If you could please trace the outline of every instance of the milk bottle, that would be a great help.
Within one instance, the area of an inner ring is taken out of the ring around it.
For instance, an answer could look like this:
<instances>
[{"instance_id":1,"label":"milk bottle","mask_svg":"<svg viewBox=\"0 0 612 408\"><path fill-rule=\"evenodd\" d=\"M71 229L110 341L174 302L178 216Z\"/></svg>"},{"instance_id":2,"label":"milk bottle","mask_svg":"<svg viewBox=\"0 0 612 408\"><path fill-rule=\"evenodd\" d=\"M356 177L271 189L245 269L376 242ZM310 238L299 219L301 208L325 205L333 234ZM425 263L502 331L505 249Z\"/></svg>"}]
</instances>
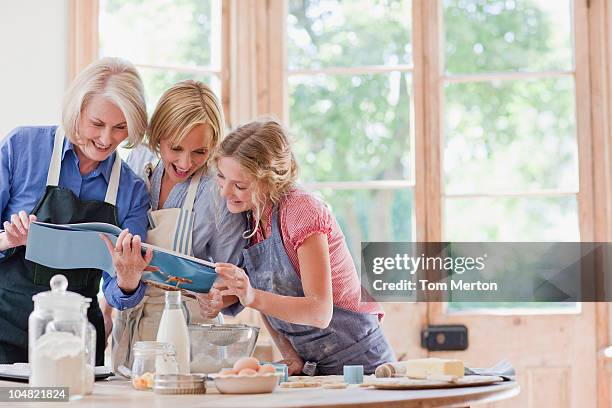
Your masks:
<instances>
[{"instance_id":1,"label":"milk bottle","mask_svg":"<svg viewBox=\"0 0 612 408\"><path fill-rule=\"evenodd\" d=\"M190 374L190 368L189 354L190 348L188 330L182 308L181 291L167 291L165 294L165 305L158 331L156 340L159 342L165 342L174 344L176 351L176 358L179 370L179 374Z\"/></svg>"}]
</instances>

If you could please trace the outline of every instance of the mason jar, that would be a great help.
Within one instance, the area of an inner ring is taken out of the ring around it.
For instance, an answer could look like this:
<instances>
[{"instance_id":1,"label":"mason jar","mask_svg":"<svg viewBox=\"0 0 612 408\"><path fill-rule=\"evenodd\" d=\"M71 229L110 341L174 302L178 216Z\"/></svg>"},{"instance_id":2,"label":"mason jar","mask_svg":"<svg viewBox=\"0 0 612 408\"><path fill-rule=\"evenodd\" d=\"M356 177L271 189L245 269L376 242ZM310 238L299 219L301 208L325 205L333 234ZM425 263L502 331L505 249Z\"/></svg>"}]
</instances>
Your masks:
<instances>
[{"instance_id":1,"label":"mason jar","mask_svg":"<svg viewBox=\"0 0 612 408\"><path fill-rule=\"evenodd\" d=\"M139 341L134 344L133 349L133 355L134 357L131 371L132 387L138 390L149 390L153 388L155 375L168 374L178 374L178 365L176 359L176 354L174 345L170 343L153 341Z\"/></svg>"}]
</instances>

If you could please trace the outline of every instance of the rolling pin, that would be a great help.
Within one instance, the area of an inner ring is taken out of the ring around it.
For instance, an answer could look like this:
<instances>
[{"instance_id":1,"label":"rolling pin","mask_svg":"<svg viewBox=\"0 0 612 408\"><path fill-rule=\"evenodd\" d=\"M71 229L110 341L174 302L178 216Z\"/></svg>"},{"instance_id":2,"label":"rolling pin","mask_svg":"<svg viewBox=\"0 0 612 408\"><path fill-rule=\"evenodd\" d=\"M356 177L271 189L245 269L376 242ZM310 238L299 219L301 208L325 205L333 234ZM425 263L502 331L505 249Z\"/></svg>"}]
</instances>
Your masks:
<instances>
[{"instance_id":1,"label":"rolling pin","mask_svg":"<svg viewBox=\"0 0 612 408\"><path fill-rule=\"evenodd\" d=\"M385 378L397 376L405 375L406 371L406 367L404 362L392 362L388 363L385 363L377 367L375 371L375 376L378 378Z\"/></svg>"}]
</instances>

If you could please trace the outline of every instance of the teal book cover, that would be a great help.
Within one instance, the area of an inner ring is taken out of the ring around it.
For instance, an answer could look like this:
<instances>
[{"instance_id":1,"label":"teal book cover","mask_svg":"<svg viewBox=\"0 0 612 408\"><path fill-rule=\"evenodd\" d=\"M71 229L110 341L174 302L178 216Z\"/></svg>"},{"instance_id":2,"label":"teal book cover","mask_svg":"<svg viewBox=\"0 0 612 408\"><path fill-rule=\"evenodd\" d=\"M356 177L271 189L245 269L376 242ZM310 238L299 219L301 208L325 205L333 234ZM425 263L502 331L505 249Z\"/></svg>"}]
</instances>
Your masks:
<instances>
[{"instance_id":1,"label":"teal book cover","mask_svg":"<svg viewBox=\"0 0 612 408\"><path fill-rule=\"evenodd\" d=\"M26 247L26 259L50 267L60 269L94 268L106 271L112 276L116 275L111 256L98 234L103 233L114 243L121 232L120 228L106 223L54 224L36 222L31 224ZM154 272L144 271L142 280L149 284L166 289L179 289L199 293L208 293L217 276L213 263L152 245L143 243L143 248L150 247L153 251L153 258L150 265L160 269Z\"/></svg>"}]
</instances>

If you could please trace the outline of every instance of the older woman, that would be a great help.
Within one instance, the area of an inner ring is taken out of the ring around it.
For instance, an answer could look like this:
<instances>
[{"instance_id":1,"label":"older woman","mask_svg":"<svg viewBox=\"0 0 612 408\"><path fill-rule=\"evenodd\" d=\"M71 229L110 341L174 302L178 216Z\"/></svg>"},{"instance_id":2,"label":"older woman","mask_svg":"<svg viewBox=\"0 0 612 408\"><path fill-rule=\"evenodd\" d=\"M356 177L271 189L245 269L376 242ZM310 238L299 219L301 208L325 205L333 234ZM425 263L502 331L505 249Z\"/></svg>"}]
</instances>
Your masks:
<instances>
[{"instance_id":1,"label":"older woman","mask_svg":"<svg viewBox=\"0 0 612 408\"><path fill-rule=\"evenodd\" d=\"M141 272L152 254L141 255L140 244L147 227L148 196L144 183L120 159L114 150L125 140L134 145L141 141L147 125L147 117L142 82L134 67L125 61L110 58L101 60L87 67L71 84L65 96L61 127L21 127L12 131L0 144L0 217L5 231L0 233L0 340L0 363L28 362L28 317L33 308L32 295L49 289L49 280L55 273L63 273L68 279L68 289L93 299L87 315L97 331L96 365L103 364L104 338L104 323L97 301L100 279L104 278L104 293L110 304L119 309L133 307L142 297L144 288L140 281ZM24 260L29 224L34 220L56 223L105 222L125 228L115 247L116 262L124 265L114 278L98 270L56 270Z\"/></svg>"}]
</instances>

